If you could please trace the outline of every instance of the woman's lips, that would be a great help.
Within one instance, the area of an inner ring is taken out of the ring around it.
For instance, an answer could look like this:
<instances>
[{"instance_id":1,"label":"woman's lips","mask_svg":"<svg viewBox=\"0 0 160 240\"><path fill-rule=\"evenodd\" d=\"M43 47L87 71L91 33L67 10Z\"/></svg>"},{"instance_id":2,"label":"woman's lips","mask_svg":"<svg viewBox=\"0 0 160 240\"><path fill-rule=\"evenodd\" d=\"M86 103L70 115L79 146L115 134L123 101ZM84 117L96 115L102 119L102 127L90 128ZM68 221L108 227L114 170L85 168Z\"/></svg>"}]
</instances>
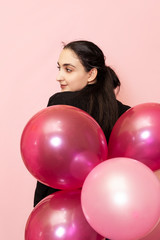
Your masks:
<instances>
[{"instance_id":1,"label":"woman's lips","mask_svg":"<svg viewBox=\"0 0 160 240\"><path fill-rule=\"evenodd\" d=\"M64 88L68 85L59 85L62 87L60 88Z\"/></svg>"}]
</instances>

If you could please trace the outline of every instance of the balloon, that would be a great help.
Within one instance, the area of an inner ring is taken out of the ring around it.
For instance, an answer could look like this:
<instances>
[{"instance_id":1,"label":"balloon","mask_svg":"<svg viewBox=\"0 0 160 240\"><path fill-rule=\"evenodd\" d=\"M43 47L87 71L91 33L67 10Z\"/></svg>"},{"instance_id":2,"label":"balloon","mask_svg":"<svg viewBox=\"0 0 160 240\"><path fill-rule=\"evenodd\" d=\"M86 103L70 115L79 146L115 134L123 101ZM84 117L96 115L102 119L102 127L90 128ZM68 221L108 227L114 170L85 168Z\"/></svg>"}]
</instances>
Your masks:
<instances>
[{"instance_id":1,"label":"balloon","mask_svg":"<svg viewBox=\"0 0 160 240\"><path fill-rule=\"evenodd\" d=\"M149 167L154 171L160 168L160 123L159 125L160 117L160 104L156 103L143 103L145 104L140 104L130 109L126 112L119 118L114 126L110 136L108 147L108 158L121 157L126 157L135 159L145 164Z\"/></svg>"},{"instance_id":2,"label":"balloon","mask_svg":"<svg viewBox=\"0 0 160 240\"><path fill-rule=\"evenodd\" d=\"M48 196L39 203L34 209L31 213L26 224L25 233L25 240L65 240L101 240L104 238L97 233L96 233L87 222L82 211L80 199L81 191L79 190L74 190L70 191L60 191L55 193Z\"/></svg>"},{"instance_id":3,"label":"balloon","mask_svg":"<svg viewBox=\"0 0 160 240\"><path fill-rule=\"evenodd\" d=\"M105 161L96 166L88 175L85 180L82 189L81 199L82 209L87 220L96 232L112 240L136 240L148 234L154 227L157 223L160 217L160 182L151 169L142 163L136 160L125 158L114 158Z\"/></svg>"},{"instance_id":4,"label":"balloon","mask_svg":"<svg viewBox=\"0 0 160 240\"><path fill-rule=\"evenodd\" d=\"M152 231L145 237L139 240L160 240L160 220L159 222L153 230L154 231Z\"/></svg>"},{"instance_id":5,"label":"balloon","mask_svg":"<svg viewBox=\"0 0 160 240\"><path fill-rule=\"evenodd\" d=\"M107 158L107 153L108 151L105 136L102 130L96 121L85 112L75 107L62 105L56 105L44 109L33 116L24 128L21 139L21 154L25 165L31 174L41 182L54 188L61 189L75 189L81 187L88 173L98 164Z\"/></svg>"}]
</instances>

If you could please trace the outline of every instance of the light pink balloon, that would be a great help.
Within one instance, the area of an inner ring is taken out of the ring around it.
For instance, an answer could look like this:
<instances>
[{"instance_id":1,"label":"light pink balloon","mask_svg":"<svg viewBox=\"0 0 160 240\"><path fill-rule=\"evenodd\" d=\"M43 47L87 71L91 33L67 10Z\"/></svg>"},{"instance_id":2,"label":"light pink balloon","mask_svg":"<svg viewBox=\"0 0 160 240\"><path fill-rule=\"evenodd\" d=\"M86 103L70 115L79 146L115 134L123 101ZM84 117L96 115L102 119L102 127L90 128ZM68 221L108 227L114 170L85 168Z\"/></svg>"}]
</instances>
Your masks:
<instances>
[{"instance_id":1,"label":"light pink balloon","mask_svg":"<svg viewBox=\"0 0 160 240\"><path fill-rule=\"evenodd\" d=\"M61 189L73 189L81 187L88 173L98 164L107 158L107 153L108 151L105 136L102 130L96 121L89 115L85 112L75 107L62 105L56 105L44 109L33 116L24 128L21 139L21 153L25 165L31 174L41 182L54 188Z\"/></svg>"},{"instance_id":2,"label":"light pink balloon","mask_svg":"<svg viewBox=\"0 0 160 240\"><path fill-rule=\"evenodd\" d=\"M136 160L125 158L113 158L101 163L92 170L87 177L82 188L82 198L81 196L82 208L86 218L90 225L101 235L113 240L136 240L142 238L150 232L158 222L160 215L160 182L153 172L147 166Z\"/></svg>"},{"instance_id":3,"label":"light pink balloon","mask_svg":"<svg viewBox=\"0 0 160 240\"><path fill-rule=\"evenodd\" d=\"M145 237L139 240L160 240L160 221L157 226L156 224L156 227L152 230L154 231L152 231Z\"/></svg>"},{"instance_id":4,"label":"light pink balloon","mask_svg":"<svg viewBox=\"0 0 160 240\"><path fill-rule=\"evenodd\" d=\"M139 240L160 240L160 219L159 222L151 232L145 237ZM160 179L160 170L158 170L154 172L158 179L159 181Z\"/></svg>"},{"instance_id":5,"label":"light pink balloon","mask_svg":"<svg viewBox=\"0 0 160 240\"><path fill-rule=\"evenodd\" d=\"M119 118L114 126L110 136L108 147L108 158L119 157L126 157L135 159L145 164L149 167L154 171L160 168L160 103L143 103L145 104L140 104L130 109L126 112Z\"/></svg>"},{"instance_id":6,"label":"light pink balloon","mask_svg":"<svg viewBox=\"0 0 160 240\"><path fill-rule=\"evenodd\" d=\"M26 224L25 233L25 240L84 240L101 240L104 238L94 231L86 220L82 211L80 199L81 191L79 190L73 190L71 191L60 191L47 197L40 202L34 209L31 213Z\"/></svg>"}]
</instances>

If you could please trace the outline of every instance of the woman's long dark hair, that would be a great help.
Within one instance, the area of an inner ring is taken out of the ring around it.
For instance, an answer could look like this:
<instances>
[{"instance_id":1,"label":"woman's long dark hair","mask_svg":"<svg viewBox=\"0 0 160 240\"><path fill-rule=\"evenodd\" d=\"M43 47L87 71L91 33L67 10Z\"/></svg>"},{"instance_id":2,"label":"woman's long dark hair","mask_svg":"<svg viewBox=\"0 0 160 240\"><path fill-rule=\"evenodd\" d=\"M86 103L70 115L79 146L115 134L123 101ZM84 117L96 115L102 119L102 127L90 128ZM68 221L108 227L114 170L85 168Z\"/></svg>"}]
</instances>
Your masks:
<instances>
[{"instance_id":1,"label":"woman's long dark hair","mask_svg":"<svg viewBox=\"0 0 160 240\"><path fill-rule=\"evenodd\" d=\"M96 119L104 131L105 135L109 135L118 117L118 110L117 103L114 90L115 88L120 87L120 82L115 72L110 67L105 65L105 58L103 53L99 47L93 43L88 41L73 41L64 46L64 49L70 49L75 52L85 69L87 73L93 68L97 68L97 73L96 82L91 88L88 86L82 89L81 93L89 96L88 113L94 116L94 106L98 104L99 113L98 115L98 119Z\"/></svg>"}]
</instances>

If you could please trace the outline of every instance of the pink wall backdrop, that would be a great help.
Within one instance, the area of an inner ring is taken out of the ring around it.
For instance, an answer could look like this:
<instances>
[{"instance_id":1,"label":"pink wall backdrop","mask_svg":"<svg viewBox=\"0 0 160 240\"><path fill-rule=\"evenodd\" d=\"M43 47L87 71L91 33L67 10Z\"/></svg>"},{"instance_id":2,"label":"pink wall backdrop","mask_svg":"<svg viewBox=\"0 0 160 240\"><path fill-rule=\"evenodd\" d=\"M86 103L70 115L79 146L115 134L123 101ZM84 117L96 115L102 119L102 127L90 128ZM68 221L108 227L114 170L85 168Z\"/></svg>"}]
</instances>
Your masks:
<instances>
[{"instance_id":1,"label":"pink wall backdrop","mask_svg":"<svg viewBox=\"0 0 160 240\"><path fill-rule=\"evenodd\" d=\"M25 167L22 161L20 153L20 139L24 126L31 117L41 109L46 107L49 96L59 90L59 87L55 80L57 71L56 64L62 41L67 42L73 40L82 39L91 40L100 46L103 50L106 56L106 63L116 70L122 82L122 87L118 98L127 104L133 106L140 103L147 102L160 102L160 97L159 93L160 85L159 77L160 73L159 61L160 55L160 16L159 12L160 8L160 0L136 0L132 1L124 0L98 0L100 1L86 0L77 1L71 0L64 1L38 0L28 0L24 1L18 0L6 0L0 2L0 68L1 98L0 107L1 111L0 124L0 146L1 151L0 184L1 195L0 200L0 233L1 239L9 240L13 239L18 240L24 239L24 232L25 224L29 215L33 208L33 198L36 181L30 174Z\"/></svg>"}]
</instances>

